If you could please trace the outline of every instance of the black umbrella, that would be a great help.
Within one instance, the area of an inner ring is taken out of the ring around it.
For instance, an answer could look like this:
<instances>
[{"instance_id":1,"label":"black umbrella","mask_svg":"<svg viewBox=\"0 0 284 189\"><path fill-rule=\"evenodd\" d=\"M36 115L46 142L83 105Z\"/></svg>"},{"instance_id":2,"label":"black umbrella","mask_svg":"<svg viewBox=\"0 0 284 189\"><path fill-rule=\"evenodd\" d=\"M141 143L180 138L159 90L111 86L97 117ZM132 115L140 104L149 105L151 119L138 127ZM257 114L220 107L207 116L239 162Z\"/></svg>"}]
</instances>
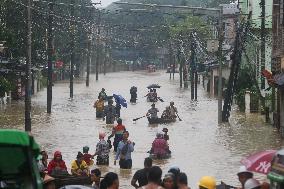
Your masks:
<instances>
[{"instance_id":1,"label":"black umbrella","mask_svg":"<svg viewBox=\"0 0 284 189\"><path fill-rule=\"evenodd\" d=\"M160 88L161 86L157 84L152 84L146 87L149 89L154 88Z\"/></svg>"}]
</instances>

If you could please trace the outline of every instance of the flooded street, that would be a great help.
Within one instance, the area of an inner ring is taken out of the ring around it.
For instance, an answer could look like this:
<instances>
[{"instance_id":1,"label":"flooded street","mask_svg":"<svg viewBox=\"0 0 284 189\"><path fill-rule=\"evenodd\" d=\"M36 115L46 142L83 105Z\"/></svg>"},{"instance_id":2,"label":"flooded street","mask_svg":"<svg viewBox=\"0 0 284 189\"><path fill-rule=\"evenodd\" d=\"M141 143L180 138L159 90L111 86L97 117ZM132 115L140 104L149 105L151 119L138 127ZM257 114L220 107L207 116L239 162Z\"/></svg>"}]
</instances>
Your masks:
<instances>
[{"instance_id":1,"label":"flooded street","mask_svg":"<svg viewBox=\"0 0 284 189\"><path fill-rule=\"evenodd\" d=\"M167 160L153 162L162 167L163 171L167 171L171 166L176 165L180 167L182 171L188 174L189 184L192 188L196 188L200 177L206 175L211 175L216 177L218 181L223 181L232 185L239 185L236 175L242 158L252 152L267 149L279 149L283 144L276 130L262 121L262 117L257 114L251 114L247 117L243 114L234 112L229 124L217 125L217 100L209 97L200 84L198 85L198 102L190 102L190 89L179 89L179 74L175 75L175 80L169 80L169 75L163 71L153 73L137 72L128 72L110 73L105 76L101 75L96 83L92 74L89 88L85 87L85 81L78 81L74 86L74 100L69 100L69 85L68 81L55 84L53 88L53 103L51 116L46 114L46 89L36 95L32 100L32 131L37 141L49 154L50 159L53 155L53 151L62 150L63 158L69 168L72 160L76 158L77 152L82 151L82 147L86 145L90 146L90 152L94 153L99 131L105 131L110 135L112 126L108 126L101 120L96 120L93 104L96 99L101 88L105 88L108 95L120 94L129 101L130 97L129 90L133 85L138 87L138 102L135 106L128 103L128 108L121 108L121 115L123 122L130 134L130 139L136 143L135 150L132 155L133 167L131 171L121 170L113 164L114 155L110 156L110 166L102 168L103 172L112 171L119 173L120 177L121 188L131 188L130 183L131 178L135 171L143 167L144 158L148 156L147 152L150 148L157 131L166 126L169 130L169 141L172 157ZM166 102L158 102L156 106L162 112L170 101L174 101L182 120L166 125L149 125L146 117L133 124L132 119L145 115L151 104L146 102L147 86L156 82L162 86L158 91L158 95ZM13 102L0 110L0 118L1 128L11 128L24 129L24 101L20 102Z\"/></svg>"}]
</instances>

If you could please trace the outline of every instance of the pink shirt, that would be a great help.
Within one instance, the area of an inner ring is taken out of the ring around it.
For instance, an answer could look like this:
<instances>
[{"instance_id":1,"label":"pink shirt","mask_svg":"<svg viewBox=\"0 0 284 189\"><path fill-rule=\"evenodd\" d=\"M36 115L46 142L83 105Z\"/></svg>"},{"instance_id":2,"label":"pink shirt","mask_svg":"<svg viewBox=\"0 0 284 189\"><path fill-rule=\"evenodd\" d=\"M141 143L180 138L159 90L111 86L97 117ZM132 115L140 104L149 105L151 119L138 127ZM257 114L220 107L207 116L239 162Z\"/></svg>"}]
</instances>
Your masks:
<instances>
[{"instance_id":1,"label":"pink shirt","mask_svg":"<svg viewBox=\"0 0 284 189\"><path fill-rule=\"evenodd\" d=\"M154 154L165 155L166 155L168 147L166 140L165 140L162 138L157 138L153 141L152 145L153 151Z\"/></svg>"}]
</instances>

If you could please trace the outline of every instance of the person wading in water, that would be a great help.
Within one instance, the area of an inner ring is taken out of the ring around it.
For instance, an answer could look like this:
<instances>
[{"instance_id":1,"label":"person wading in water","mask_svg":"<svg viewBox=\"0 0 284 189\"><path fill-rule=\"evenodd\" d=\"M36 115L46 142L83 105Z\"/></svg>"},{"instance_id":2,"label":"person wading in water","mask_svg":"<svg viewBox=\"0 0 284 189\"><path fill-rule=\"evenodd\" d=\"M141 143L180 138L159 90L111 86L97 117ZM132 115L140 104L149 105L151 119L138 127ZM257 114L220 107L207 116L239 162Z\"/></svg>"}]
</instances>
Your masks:
<instances>
[{"instance_id":1,"label":"person wading in water","mask_svg":"<svg viewBox=\"0 0 284 189\"><path fill-rule=\"evenodd\" d=\"M126 127L122 124L122 120L123 119L119 118L117 120L117 125L113 127L112 132L112 133L108 138L108 140L114 136L115 136L113 144L114 148L114 150L116 153L118 144L123 138L123 134L125 130L126 132Z\"/></svg>"},{"instance_id":2,"label":"person wading in water","mask_svg":"<svg viewBox=\"0 0 284 189\"><path fill-rule=\"evenodd\" d=\"M150 168L148 176L148 184L139 188L140 189L165 189L161 186L161 182L162 172L161 168L157 166L154 166Z\"/></svg>"},{"instance_id":3,"label":"person wading in water","mask_svg":"<svg viewBox=\"0 0 284 189\"><path fill-rule=\"evenodd\" d=\"M136 103L137 97L137 87L133 86L132 86L130 90L131 97L130 102L132 103Z\"/></svg>"},{"instance_id":4,"label":"person wading in water","mask_svg":"<svg viewBox=\"0 0 284 189\"><path fill-rule=\"evenodd\" d=\"M170 151L169 152L169 147L167 141L164 139L163 134L164 133L158 132L156 135L156 137L152 144L152 149L151 147L150 153L154 155L159 159L160 158L166 158Z\"/></svg>"},{"instance_id":5,"label":"person wading in water","mask_svg":"<svg viewBox=\"0 0 284 189\"><path fill-rule=\"evenodd\" d=\"M98 96L98 98L99 100L101 96L103 99L103 100L107 100L107 95L104 88L102 88L102 89Z\"/></svg>"},{"instance_id":6,"label":"person wading in water","mask_svg":"<svg viewBox=\"0 0 284 189\"><path fill-rule=\"evenodd\" d=\"M152 166L152 159L148 157L146 159L145 157L144 164L144 168L137 171L135 173L131 181L131 185L135 187L136 188L138 188L144 186L148 184L148 177L149 171ZM138 186L136 183L138 180Z\"/></svg>"},{"instance_id":7,"label":"person wading in water","mask_svg":"<svg viewBox=\"0 0 284 189\"><path fill-rule=\"evenodd\" d=\"M105 138L106 134L104 132L100 132L99 135L99 141L96 146L96 151L94 155L92 156L94 156L98 155L97 156L96 164L99 165L109 165L109 157L110 147L109 143L106 142L104 138Z\"/></svg>"},{"instance_id":8,"label":"person wading in water","mask_svg":"<svg viewBox=\"0 0 284 189\"><path fill-rule=\"evenodd\" d=\"M107 107L106 105L104 109L104 113L103 120L105 116L106 118L106 124L113 124L115 119L117 115L116 114L116 110L114 105L113 107L113 100L109 100L108 103Z\"/></svg>"},{"instance_id":9,"label":"person wading in water","mask_svg":"<svg viewBox=\"0 0 284 189\"><path fill-rule=\"evenodd\" d=\"M104 112L104 101L103 97L101 97L94 103L93 107L96 108L96 118L103 118Z\"/></svg>"},{"instance_id":10,"label":"person wading in water","mask_svg":"<svg viewBox=\"0 0 284 189\"><path fill-rule=\"evenodd\" d=\"M114 164L115 165L116 165L116 161L120 158L119 163L121 169L131 169L132 167L132 161L131 154L134 150L134 146L135 144L129 140L128 141L129 133L128 131L124 131L123 136L123 140L119 142L115 159Z\"/></svg>"}]
</instances>

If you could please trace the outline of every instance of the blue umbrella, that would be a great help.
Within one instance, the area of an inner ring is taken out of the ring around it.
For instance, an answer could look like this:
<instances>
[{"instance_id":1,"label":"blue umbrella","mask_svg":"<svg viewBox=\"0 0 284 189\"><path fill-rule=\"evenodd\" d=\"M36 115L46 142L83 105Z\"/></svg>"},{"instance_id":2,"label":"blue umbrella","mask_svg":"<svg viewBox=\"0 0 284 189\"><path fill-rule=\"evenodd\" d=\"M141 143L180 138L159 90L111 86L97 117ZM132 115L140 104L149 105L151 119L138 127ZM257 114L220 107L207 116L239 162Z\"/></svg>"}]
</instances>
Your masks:
<instances>
[{"instance_id":1,"label":"blue umbrella","mask_svg":"<svg viewBox=\"0 0 284 189\"><path fill-rule=\"evenodd\" d=\"M113 94L114 99L122 106L127 108L127 101L120 95Z\"/></svg>"}]
</instances>

